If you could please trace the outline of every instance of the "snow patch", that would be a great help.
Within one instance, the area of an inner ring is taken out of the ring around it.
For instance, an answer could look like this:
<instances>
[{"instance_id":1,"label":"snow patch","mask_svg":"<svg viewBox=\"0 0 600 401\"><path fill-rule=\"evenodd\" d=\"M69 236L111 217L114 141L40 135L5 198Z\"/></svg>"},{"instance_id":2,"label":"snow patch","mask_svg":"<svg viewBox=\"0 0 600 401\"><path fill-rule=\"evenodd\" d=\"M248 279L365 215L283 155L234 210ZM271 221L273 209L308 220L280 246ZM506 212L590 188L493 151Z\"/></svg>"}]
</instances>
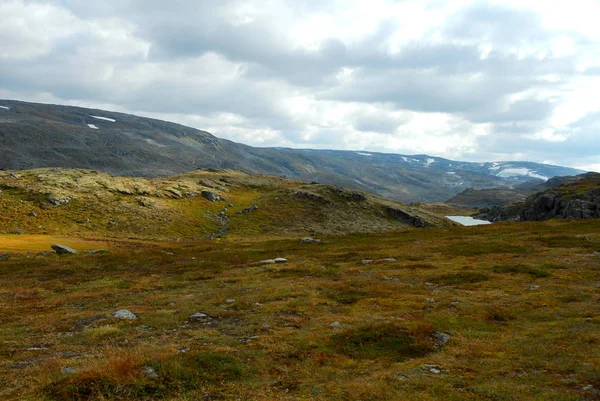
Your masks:
<instances>
[{"instance_id":1,"label":"snow patch","mask_svg":"<svg viewBox=\"0 0 600 401\"><path fill-rule=\"evenodd\" d=\"M428 159L427 159L425 163L425 167L431 167L429 166L435 162L435 159L430 158Z\"/></svg>"},{"instance_id":2,"label":"snow patch","mask_svg":"<svg viewBox=\"0 0 600 401\"><path fill-rule=\"evenodd\" d=\"M112 122L116 122L116 120L111 118L98 116L90 115L90 117L101 120Z\"/></svg>"},{"instance_id":3,"label":"snow patch","mask_svg":"<svg viewBox=\"0 0 600 401\"><path fill-rule=\"evenodd\" d=\"M87 124L88 127L94 129L99 129L96 125L92 124Z\"/></svg>"},{"instance_id":4,"label":"snow patch","mask_svg":"<svg viewBox=\"0 0 600 401\"><path fill-rule=\"evenodd\" d=\"M372 154L360 152L357 152L357 154L365 156L373 156Z\"/></svg>"},{"instance_id":5,"label":"snow patch","mask_svg":"<svg viewBox=\"0 0 600 401\"><path fill-rule=\"evenodd\" d=\"M451 171L449 172L447 172L447 174L451 175L455 175L458 173Z\"/></svg>"},{"instance_id":6,"label":"snow patch","mask_svg":"<svg viewBox=\"0 0 600 401\"><path fill-rule=\"evenodd\" d=\"M496 174L496 176L505 178L509 177L522 176L528 176L534 178L542 179L542 180L546 181L550 178L536 173L526 168L508 168L503 170Z\"/></svg>"},{"instance_id":7,"label":"snow patch","mask_svg":"<svg viewBox=\"0 0 600 401\"><path fill-rule=\"evenodd\" d=\"M6 106L0 106L1 109L10 110L10 108Z\"/></svg>"}]
</instances>

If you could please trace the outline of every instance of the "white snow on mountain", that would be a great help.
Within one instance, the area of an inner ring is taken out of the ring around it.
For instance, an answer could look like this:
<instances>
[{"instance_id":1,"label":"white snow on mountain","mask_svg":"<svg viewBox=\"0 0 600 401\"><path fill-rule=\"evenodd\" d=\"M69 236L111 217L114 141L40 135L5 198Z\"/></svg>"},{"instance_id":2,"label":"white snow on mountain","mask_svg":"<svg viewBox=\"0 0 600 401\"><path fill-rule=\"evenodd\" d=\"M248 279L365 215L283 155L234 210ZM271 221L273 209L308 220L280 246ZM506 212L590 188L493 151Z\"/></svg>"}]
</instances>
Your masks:
<instances>
[{"instance_id":1,"label":"white snow on mountain","mask_svg":"<svg viewBox=\"0 0 600 401\"><path fill-rule=\"evenodd\" d=\"M92 124L87 124L88 127L94 129L99 129L96 125Z\"/></svg>"},{"instance_id":2,"label":"white snow on mountain","mask_svg":"<svg viewBox=\"0 0 600 401\"><path fill-rule=\"evenodd\" d=\"M540 179L547 181L550 178L536 173L526 168L508 168L503 170L496 174L496 176L505 178L519 176L527 176Z\"/></svg>"},{"instance_id":3,"label":"white snow on mountain","mask_svg":"<svg viewBox=\"0 0 600 401\"><path fill-rule=\"evenodd\" d=\"M369 153L357 152L357 154L365 156L373 156L373 155Z\"/></svg>"},{"instance_id":4,"label":"white snow on mountain","mask_svg":"<svg viewBox=\"0 0 600 401\"><path fill-rule=\"evenodd\" d=\"M90 115L90 117L101 120L112 122L116 122L116 120L111 118L106 117L102 117L98 116Z\"/></svg>"},{"instance_id":5,"label":"white snow on mountain","mask_svg":"<svg viewBox=\"0 0 600 401\"><path fill-rule=\"evenodd\" d=\"M0 106L1 110L2 109L10 110L10 108L6 106Z\"/></svg>"}]
</instances>

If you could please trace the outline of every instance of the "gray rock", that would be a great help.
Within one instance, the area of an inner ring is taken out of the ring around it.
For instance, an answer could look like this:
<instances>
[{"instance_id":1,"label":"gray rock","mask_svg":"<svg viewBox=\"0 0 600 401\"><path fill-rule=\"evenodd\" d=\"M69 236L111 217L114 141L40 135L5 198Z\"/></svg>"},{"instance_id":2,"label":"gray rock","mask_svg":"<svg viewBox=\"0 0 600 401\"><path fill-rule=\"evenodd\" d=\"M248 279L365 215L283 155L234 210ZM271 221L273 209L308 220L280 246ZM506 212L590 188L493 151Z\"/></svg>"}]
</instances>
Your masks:
<instances>
[{"instance_id":1,"label":"gray rock","mask_svg":"<svg viewBox=\"0 0 600 401\"><path fill-rule=\"evenodd\" d=\"M305 237L300 240L301 243L306 244L318 244L322 242L320 239L316 239L309 237Z\"/></svg>"},{"instance_id":2,"label":"gray rock","mask_svg":"<svg viewBox=\"0 0 600 401\"><path fill-rule=\"evenodd\" d=\"M435 342L435 345L439 347L447 343L451 337L451 335L447 333L439 332L438 333L437 331L432 333L432 336Z\"/></svg>"},{"instance_id":3,"label":"gray rock","mask_svg":"<svg viewBox=\"0 0 600 401\"><path fill-rule=\"evenodd\" d=\"M108 250L102 249L99 249L95 250L87 250L82 253L86 254L104 254L108 253Z\"/></svg>"},{"instance_id":4,"label":"gray rock","mask_svg":"<svg viewBox=\"0 0 600 401\"><path fill-rule=\"evenodd\" d=\"M145 377L152 379L154 379L158 378L158 374L156 372L153 368L149 366L145 366L142 370L143 373Z\"/></svg>"},{"instance_id":5,"label":"gray rock","mask_svg":"<svg viewBox=\"0 0 600 401\"><path fill-rule=\"evenodd\" d=\"M198 312L189 316L189 319L195 321L205 320L210 319L210 317L204 313Z\"/></svg>"},{"instance_id":6,"label":"gray rock","mask_svg":"<svg viewBox=\"0 0 600 401\"><path fill-rule=\"evenodd\" d=\"M276 258L272 259L268 259L257 262L257 264L269 264L282 263L286 263L287 261L287 259L283 258Z\"/></svg>"},{"instance_id":7,"label":"gray rock","mask_svg":"<svg viewBox=\"0 0 600 401\"><path fill-rule=\"evenodd\" d=\"M253 211L258 210L258 206L254 205L250 205L252 206L247 207L241 211L238 211L237 214L247 214L253 212Z\"/></svg>"},{"instance_id":8,"label":"gray rock","mask_svg":"<svg viewBox=\"0 0 600 401\"><path fill-rule=\"evenodd\" d=\"M329 326L335 328L340 326L340 322L336 321L332 322Z\"/></svg>"},{"instance_id":9,"label":"gray rock","mask_svg":"<svg viewBox=\"0 0 600 401\"><path fill-rule=\"evenodd\" d=\"M113 312L112 315L114 318L130 320L135 320L138 318L135 314L128 310L118 310L120 311Z\"/></svg>"},{"instance_id":10,"label":"gray rock","mask_svg":"<svg viewBox=\"0 0 600 401\"><path fill-rule=\"evenodd\" d=\"M229 303L233 303L237 300L233 298L229 298L224 302Z\"/></svg>"},{"instance_id":11,"label":"gray rock","mask_svg":"<svg viewBox=\"0 0 600 401\"><path fill-rule=\"evenodd\" d=\"M70 367L65 367L61 369L61 373L71 375L76 373L76 370L74 368Z\"/></svg>"},{"instance_id":12,"label":"gray rock","mask_svg":"<svg viewBox=\"0 0 600 401\"><path fill-rule=\"evenodd\" d=\"M69 247L59 244L54 244L50 246L56 253L60 255L65 254L75 254L78 252L77 251Z\"/></svg>"},{"instance_id":13,"label":"gray rock","mask_svg":"<svg viewBox=\"0 0 600 401\"><path fill-rule=\"evenodd\" d=\"M210 191L205 190L201 191L201 196L206 199L212 202L216 202L220 200L220 196L217 194L211 191Z\"/></svg>"},{"instance_id":14,"label":"gray rock","mask_svg":"<svg viewBox=\"0 0 600 401\"><path fill-rule=\"evenodd\" d=\"M371 259L363 259L361 262L361 264L369 264L373 262L373 260Z\"/></svg>"},{"instance_id":15,"label":"gray rock","mask_svg":"<svg viewBox=\"0 0 600 401\"><path fill-rule=\"evenodd\" d=\"M32 217L37 217L38 215L36 212L32 211L28 214L28 215Z\"/></svg>"}]
</instances>

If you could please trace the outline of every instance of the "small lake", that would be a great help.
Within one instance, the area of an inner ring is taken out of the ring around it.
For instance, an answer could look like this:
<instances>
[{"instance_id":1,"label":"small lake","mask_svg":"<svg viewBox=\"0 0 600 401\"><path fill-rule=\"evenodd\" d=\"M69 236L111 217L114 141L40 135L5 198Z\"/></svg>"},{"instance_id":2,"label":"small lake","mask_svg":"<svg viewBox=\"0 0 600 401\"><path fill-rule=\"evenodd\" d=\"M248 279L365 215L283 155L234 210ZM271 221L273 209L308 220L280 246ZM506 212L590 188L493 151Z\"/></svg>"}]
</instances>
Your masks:
<instances>
[{"instance_id":1,"label":"small lake","mask_svg":"<svg viewBox=\"0 0 600 401\"><path fill-rule=\"evenodd\" d=\"M473 226L480 225L493 224L490 222L485 220L475 219L471 217L467 216L444 216L447 218L451 220L464 226Z\"/></svg>"}]
</instances>

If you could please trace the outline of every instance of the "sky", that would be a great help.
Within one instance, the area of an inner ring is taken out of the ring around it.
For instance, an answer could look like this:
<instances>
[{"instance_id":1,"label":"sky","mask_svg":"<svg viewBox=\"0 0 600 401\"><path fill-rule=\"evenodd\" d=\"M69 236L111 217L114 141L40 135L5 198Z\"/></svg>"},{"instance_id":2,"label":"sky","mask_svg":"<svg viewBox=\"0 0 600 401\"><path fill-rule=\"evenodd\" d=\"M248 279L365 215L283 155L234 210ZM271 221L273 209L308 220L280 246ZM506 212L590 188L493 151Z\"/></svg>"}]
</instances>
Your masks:
<instances>
[{"instance_id":1,"label":"sky","mask_svg":"<svg viewBox=\"0 0 600 401\"><path fill-rule=\"evenodd\" d=\"M513 0L497 1L447 0L97 0L0 0L0 98L83 106L130 113L172 121L211 132L219 137L255 146L360 150L407 154L425 154L465 161L526 160L600 171L600 0Z\"/></svg>"}]
</instances>

